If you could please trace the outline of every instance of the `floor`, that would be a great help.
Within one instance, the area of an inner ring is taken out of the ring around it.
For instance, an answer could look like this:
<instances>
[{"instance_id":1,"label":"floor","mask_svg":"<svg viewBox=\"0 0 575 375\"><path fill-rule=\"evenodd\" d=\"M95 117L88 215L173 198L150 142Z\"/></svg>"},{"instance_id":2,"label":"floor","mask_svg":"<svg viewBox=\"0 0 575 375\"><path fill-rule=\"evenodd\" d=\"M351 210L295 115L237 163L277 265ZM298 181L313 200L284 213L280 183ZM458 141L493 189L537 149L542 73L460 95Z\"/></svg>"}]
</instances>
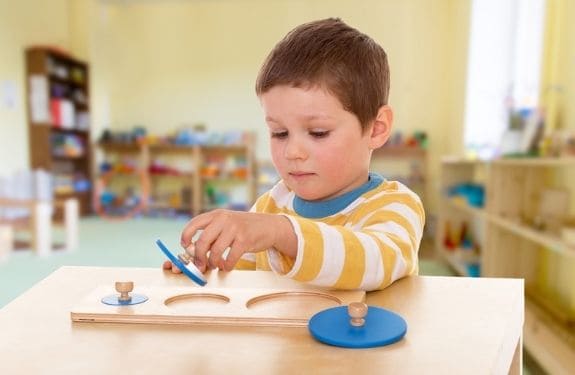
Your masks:
<instances>
[{"instance_id":1,"label":"floor","mask_svg":"<svg viewBox=\"0 0 575 375\"><path fill-rule=\"evenodd\" d=\"M164 257L154 243L156 239L161 239L169 248L179 248L179 234L185 222L183 219L141 218L124 221L109 221L96 218L89 218L80 220L80 247L72 252L55 251L51 256L42 258L36 256L31 250L16 250L6 259L0 261L0 308L1 308L61 266L65 265L147 267L160 267ZM432 240L427 239L422 242L419 262L421 275L454 275L449 267L435 259ZM524 374L545 374L526 353L524 370ZM63 234L56 232L54 236L57 241Z\"/></svg>"}]
</instances>

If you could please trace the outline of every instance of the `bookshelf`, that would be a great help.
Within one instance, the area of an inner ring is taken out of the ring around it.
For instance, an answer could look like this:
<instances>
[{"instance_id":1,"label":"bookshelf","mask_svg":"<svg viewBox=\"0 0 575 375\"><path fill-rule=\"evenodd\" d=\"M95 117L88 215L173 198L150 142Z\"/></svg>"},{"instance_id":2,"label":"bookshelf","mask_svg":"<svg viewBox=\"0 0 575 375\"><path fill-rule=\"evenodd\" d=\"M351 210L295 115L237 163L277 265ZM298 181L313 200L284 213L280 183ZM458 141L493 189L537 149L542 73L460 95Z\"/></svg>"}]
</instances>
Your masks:
<instances>
[{"instance_id":1,"label":"bookshelf","mask_svg":"<svg viewBox=\"0 0 575 375\"><path fill-rule=\"evenodd\" d=\"M49 48L39 47L32 47L25 50L29 152L30 168L35 169L43 169L52 174L54 182L54 199L76 198L79 202L80 214L85 215L91 213L91 153L90 130L89 77L89 64L72 57L64 52Z\"/></svg>"},{"instance_id":2,"label":"bookshelf","mask_svg":"<svg viewBox=\"0 0 575 375\"><path fill-rule=\"evenodd\" d=\"M112 142L101 142L97 145L104 153L104 158L108 160L119 160L128 157L135 161L141 173L127 174L121 177L133 179L129 183L137 187L140 183L137 176L143 173L148 181L150 194L146 207L147 214L156 211L169 210L187 215L195 215L217 208L248 210L255 201L256 195L256 181L254 161L254 134L246 134L241 144L229 144L183 145L167 143L147 143L147 142L123 144ZM229 193L240 190L240 194Z\"/></svg>"},{"instance_id":3,"label":"bookshelf","mask_svg":"<svg viewBox=\"0 0 575 375\"><path fill-rule=\"evenodd\" d=\"M570 373L575 366L575 294L573 270L575 266L575 243L566 240L562 234L573 214L567 198L573 194L573 186L569 179L575 166L575 157L558 157L554 158L532 158L502 159L484 162L454 159L443 159L441 166L441 203L436 243L437 251L458 274L469 276L453 249L447 250L444 242L446 224L466 220L481 228L477 233L482 245L479 260L482 277L523 278L525 282L526 306L525 310L524 341L525 347L543 368L550 373ZM470 183L482 183L485 187L485 200L483 208L475 207L460 199L455 199L447 193L455 184Z\"/></svg>"}]
</instances>

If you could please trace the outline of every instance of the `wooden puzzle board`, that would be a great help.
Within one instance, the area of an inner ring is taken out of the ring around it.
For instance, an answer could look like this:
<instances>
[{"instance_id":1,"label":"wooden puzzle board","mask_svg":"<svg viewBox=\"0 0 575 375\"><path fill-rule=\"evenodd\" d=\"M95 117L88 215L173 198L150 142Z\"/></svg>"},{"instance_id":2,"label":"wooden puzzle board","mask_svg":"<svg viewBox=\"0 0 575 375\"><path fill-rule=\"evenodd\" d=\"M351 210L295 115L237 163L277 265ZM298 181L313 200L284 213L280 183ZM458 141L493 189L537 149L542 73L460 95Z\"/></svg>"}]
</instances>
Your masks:
<instances>
[{"instance_id":1,"label":"wooden puzzle board","mask_svg":"<svg viewBox=\"0 0 575 375\"><path fill-rule=\"evenodd\" d=\"M101 300L104 296L119 295L112 286L103 286L96 289L71 310L71 320L78 322L137 323L158 324L189 324L247 326L307 326L308 320L317 312L333 307L347 305L352 302L365 302L365 291L341 291L317 289L266 289L236 288L160 287L136 287L132 294L142 294L148 297L147 301L141 304L116 306L104 304Z\"/></svg>"}]
</instances>

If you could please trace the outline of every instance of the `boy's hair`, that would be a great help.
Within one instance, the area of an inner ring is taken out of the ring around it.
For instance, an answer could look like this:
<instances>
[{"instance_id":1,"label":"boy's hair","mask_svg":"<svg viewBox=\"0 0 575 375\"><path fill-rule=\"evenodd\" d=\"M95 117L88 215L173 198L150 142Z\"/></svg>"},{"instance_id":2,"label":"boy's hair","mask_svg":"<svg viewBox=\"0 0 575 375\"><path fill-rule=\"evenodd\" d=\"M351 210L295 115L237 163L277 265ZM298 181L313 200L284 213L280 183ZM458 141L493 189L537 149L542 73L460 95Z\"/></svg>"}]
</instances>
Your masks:
<instances>
[{"instance_id":1,"label":"boy's hair","mask_svg":"<svg viewBox=\"0 0 575 375\"><path fill-rule=\"evenodd\" d=\"M369 123L376 118L379 108L388 102L390 79L386 53L381 46L368 36L349 26L337 18L329 18L300 25L291 31L275 46L266 59L261 68L256 81L256 92L258 96L278 85L285 85L304 88L317 86L326 89L338 98L346 110L356 115L365 131Z\"/></svg>"}]
</instances>

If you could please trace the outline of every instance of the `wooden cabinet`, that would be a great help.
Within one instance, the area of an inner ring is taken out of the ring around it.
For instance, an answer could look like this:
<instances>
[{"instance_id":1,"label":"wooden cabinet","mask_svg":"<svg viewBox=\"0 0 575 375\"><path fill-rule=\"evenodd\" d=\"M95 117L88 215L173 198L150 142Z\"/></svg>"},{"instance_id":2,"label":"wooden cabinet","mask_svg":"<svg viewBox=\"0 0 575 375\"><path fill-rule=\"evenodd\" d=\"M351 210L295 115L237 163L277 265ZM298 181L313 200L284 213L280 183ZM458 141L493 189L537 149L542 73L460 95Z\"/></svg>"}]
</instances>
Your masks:
<instances>
[{"instance_id":1,"label":"wooden cabinet","mask_svg":"<svg viewBox=\"0 0 575 375\"><path fill-rule=\"evenodd\" d=\"M26 65L26 80L30 168L35 169L44 169L52 174L54 181L54 198L61 199L73 197L79 200L80 213L84 215L91 212L91 154L90 131L89 76L89 66L85 63L59 51L43 48L30 48L25 51Z\"/></svg>"},{"instance_id":2,"label":"wooden cabinet","mask_svg":"<svg viewBox=\"0 0 575 375\"><path fill-rule=\"evenodd\" d=\"M441 167L441 203L438 231L436 241L438 251L460 274L466 274L465 269L453 250L447 250L445 244L446 225L462 220L467 220L479 229L477 234L482 244L480 258L481 276L521 278L525 280L526 301L525 345L533 357L550 373L570 373L575 366L575 244L564 237L564 232L573 230L573 206L569 201L575 189L572 182L575 158L551 158L502 159L484 163L461 160L443 160ZM476 183L485 185L484 208L475 207L465 200L449 194L451 188L461 183Z\"/></svg>"},{"instance_id":3,"label":"wooden cabinet","mask_svg":"<svg viewBox=\"0 0 575 375\"><path fill-rule=\"evenodd\" d=\"M254 138L252 133L245 135L242 144L220 145L179 145L162 143L154 144L141 143L137 144L99 143L99 147L103 150L108 161L115 163L125 158L132 159L127 163L135 166L135 171L128 173L117 173L117 177L132 178L131 184L141 193L141 179L146 178L149 185L149 198L145 206L148 213L170 210L187 215L194 215L216 208L228 208L247 211L256 200L256 183L254 165ZM118 168L112 164L111 168Z\"/></svg>"}]
</instances>

